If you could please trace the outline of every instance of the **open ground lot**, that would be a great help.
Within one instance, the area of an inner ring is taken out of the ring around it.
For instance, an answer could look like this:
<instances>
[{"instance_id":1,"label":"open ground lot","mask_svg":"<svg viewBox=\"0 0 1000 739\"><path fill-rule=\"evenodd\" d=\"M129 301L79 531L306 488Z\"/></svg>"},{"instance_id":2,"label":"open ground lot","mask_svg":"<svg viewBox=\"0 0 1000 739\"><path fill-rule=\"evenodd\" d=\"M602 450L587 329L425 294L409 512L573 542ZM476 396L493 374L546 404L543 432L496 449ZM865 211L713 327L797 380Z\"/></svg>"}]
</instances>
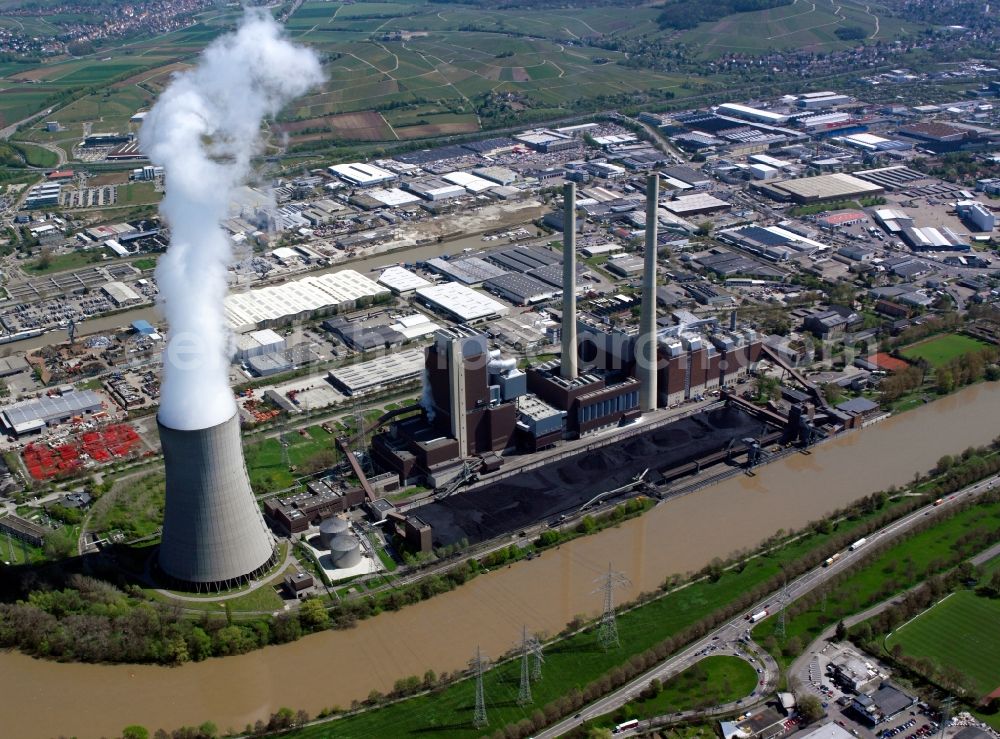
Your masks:
<instances>
[{"instance_id":1,"label":"open ground lot","mask_svg":"<svg viewBox=\"0 0 1000 739\"><path fill-rule=\"evenodd\" d=\"M942 671L951 668L964 676L964 681L981 697L1000 687L1000 634L996 628L1000 621L1000 600L978 596L970 591L960 591L947 597L892 633L886 641L887 648L892 649L898 644L906 655L929 660Z\"/></svg>"},{"instance_id":2,"label":"open ground lot","mask_svg":"<svg viewBox=\"0 0 1000 739\"><path fill-rule=\"evenodd\" d=\"M989 347L986 343L973 338L958 334L949 334L927 340L903 349L900 353L909 360L923 359L934 367L940 367L965 354Z\"/></svg>"}]
</instances>

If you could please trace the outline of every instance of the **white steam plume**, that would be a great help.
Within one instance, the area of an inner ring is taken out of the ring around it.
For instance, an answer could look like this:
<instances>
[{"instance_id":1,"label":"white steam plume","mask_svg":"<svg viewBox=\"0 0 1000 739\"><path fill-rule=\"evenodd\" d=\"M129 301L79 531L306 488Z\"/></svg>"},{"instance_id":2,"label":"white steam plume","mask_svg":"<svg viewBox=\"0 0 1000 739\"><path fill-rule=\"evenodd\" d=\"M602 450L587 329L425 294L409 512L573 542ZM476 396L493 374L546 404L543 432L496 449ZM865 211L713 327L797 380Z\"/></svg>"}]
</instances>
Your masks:
<instances>
[{"instance_id":1,"label":"white steam plume","mask_svg":"<svg viewBox=\"0 0 1000 739\"><path fill-rule=\"evenodd\" d=\"M164 372L159 419L168 427L183 430L207 428L226 421L236 410L228 379L228 336L223 303L227 290L227 268L232 259L231 243L219 225L227 216L232 191L248 178L252 156L260 149L260 131L263 117L275 115L283 106L323 80L319 60L311 50L292 44L269 15L248 10L237 32L219 38L205 49L196 68L176 76L146 117L140 132L140 146L154 164L165 168L166 194L159 208L171 230L170 246L156 268L161 307L170 326L170 339L164 357Z\"/></svg>"}]
</instances>

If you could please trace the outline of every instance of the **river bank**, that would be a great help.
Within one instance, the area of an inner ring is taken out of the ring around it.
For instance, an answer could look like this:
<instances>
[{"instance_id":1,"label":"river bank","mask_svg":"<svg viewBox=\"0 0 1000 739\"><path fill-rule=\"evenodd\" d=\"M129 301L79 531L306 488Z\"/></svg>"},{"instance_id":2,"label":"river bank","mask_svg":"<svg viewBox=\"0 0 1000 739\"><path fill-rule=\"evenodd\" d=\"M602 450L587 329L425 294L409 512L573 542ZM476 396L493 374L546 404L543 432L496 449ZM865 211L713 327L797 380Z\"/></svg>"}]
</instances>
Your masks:
<instances>
[{"instance_id":1,"label":"river bank","mask_svg":"<svg viewBox=\"0 0 1000 739\"><path fill-rule=\"evenodd\" d=\"M459 589L394 613L384 613L348 631L328 631L285 645L226 659L215 659L174 668L65 664L35 660L16 653L0 654L0 687L9 703L22 709L8 719L10 734L21 737L75 734L82 737L114 734L129 723L169 728L211 720L224 729L240 729L285 705L315 713L320 709L364 699L372 689L388 693L396 679L434 669L437 673L463 669L477 643L489 654L500 655L516 643L523 623L534 631L557 632L577 614L594 614L601 605L592 583L612 562L633 584L617 595L624 601L656 588L668 575L698 570L712 559L754 546L779 529L795 529L869 493L911 480L915 471L928 471L940 456L990 442L997 434L1000 386L990 383L973 386L933 403L758 469L754 477L738 476L691 495L667 501L641 517L478 578Z\"/></svg>"}]
</instances>

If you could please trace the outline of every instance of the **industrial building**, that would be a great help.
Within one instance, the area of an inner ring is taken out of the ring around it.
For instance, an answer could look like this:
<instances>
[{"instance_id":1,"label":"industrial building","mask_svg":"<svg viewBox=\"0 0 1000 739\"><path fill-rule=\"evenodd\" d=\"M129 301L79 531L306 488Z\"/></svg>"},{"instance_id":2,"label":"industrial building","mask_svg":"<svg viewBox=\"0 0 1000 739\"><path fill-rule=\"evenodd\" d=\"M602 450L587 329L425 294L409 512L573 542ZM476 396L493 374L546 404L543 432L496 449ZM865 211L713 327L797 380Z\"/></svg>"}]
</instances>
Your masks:
<instances>
[{"instance_id":1,"label":"industrial building","mask_svg":"<svg viewBox=\"0 0 1000 739\"><path fill-rule=\"evenodd\" d=\"M726 103L718 106L717 111L720 115L732 116L736 118L767 124L776 125L782 125L788 122L791 118L788 114L783 114L734 103Z\"/></svg>"},{"instance_id":2,"label":"industrial building","mask_svg":"<svg viewBox=\"0 0 1000 739\"><path fill-rule=\"evenodd\" d=\"M531 305L554 299L560 293L557 289L526 274L511 272L498 277L492 278L484 282L484 289L496 294L515 305Z\"/></svg>"},{"instance_id":3,"label":"industrial building","mask_svg":"<svg viewBox=\"0 0 1000 739\"><path fill-rule=\"evenodd\" d=\"M460 323L469 324L480 322L490 318L504 316L509 313L509 307L483 294L465 286L453 283L446 283L416 290L417 299L433 310L443 314Z\"/></svg>"},{"instance_id":4,"label":"industrial building","mask_svg":"<svg viewBox=\"0 0 1000 739\"><path fill-rule=\"evenodd\" d=\"M699 193L690 195L683 195L664 202L662 206L672 213L684 217L695 215L714 213L731 209L731 204L707 193Z\"/></svg>"},{"instance_id":5,"label":"industrial building","mask_svg":"<svg viewBox=\"0 0 1000 739\"><path fill-rule=\"evenodd\" d=\"M394 295L408 295L420 288L429 287L432 283L408 269L395 265L384 270L379 277L378 282L391 290Z\"/></svg>"},{"instance_id":6,"label":"industrial building","mask_svg":"<svg viewBox=\"0 0 1000 739\"><path fill-rule=\"evenodd\" d=\"M824 202L879 195L885 192L884 188L855 176L843 173L828 174L769 183L765 185L754 185L759 189L763 189L781 199L804 203Z\"/></svg>"},{"instance_id":7,"label":"industrial building","mask_svg":"<svg viewBox=\"0 0 1000 739\"><path fill-rule=\"evenodd\" d=\"M977 201L967 201L956 202L956 212L961 219L977 231L984 232L990 232L996 227L996 216L985 206Z\"/></svg>"},{"instance_id":8,"label":"industrial building","mask_svg":"<svg viewBox=\"0 0 1000 739\"><path fill-rule=\"evenodd\" d=\"M426 266L429 270L447 277L452 280L467 285L478 285L489 279L499 277L506 273L506 270L478 257L467 257L459 259L446 259L442 257L435 257L426 261Z\"/></svg>"},{"instance_id":9,"label":"industrial building","mask_svg":"<svg viewBox=\"0 0 1000 739\"><path fill-rule=\"evenodd\" d=\"M338 368L330 371L329 378L333 385L352 397L399 386L418 380L422 375L424 368L424 352L420 349L410 349L363 362Z\"/></svg>"},{"instance_id":10,"label":"industrial building","mask_svg":"<svg viewBox=\"0 0 1000 739\"><path fill-rule=\"evenodd\" d=\"M28 433L39 431L47 426L68 421L74 417L96 412L102 409L103 403L101 397L89 390L76 391L72 386L63 386L59 394L21 401L0 409L0 415L5 431L19 436Z\"/></svg>"},{"instance_id":11,"label":"industrial building","mask_svg":"<svg viewBox=\"0 0 1000 739\"><path fill-rule=\"evenodd\" d=\"M238 413L226 421L206 429L180 430L168 427L158 421L166 475L166 490L164 520L157 566L175 586L200 591L216 591L244 584L268 569L276 559L274 540L266 526L251 488L243 456Z\"/></svg>"},{"instance_id":12,"label":"industrial building","mask_svg":"<svg viewBox=\"0 0 1000 739\"><path fill-rule=\"evenodd\" d=\"M364 163L350 163L330 166L328 170L350 185L357 187L368 187L387 182L397 179L397 175L382 168Z\"/></svg>"},{"instance_id":13,"label":"industrial building","mask_svg":"<svg viewBox=\"0 0 1000 739\"><path fill-rule=\"evenodd\" d=\"M143 302L144 298L129 286L119 281L113 281L107 283L101 287L101 291L119 308Z\"/></svg>"},{"instance_id":14,"label":"industrial building","mask_svg":"<svg viewBox=\"0 0 1000 739\"><path fill-rule=\"evenodd\" d=\"M346 269L336 272L309 276L285 283L228 295L225 300L225 312L228 323L234 331L241 332L283 325L295 320L305 320L335 313L353 310L389 297L389 290L353 270Z\"/></svg>"},{"instance_id":15,"label":"industrial building","mask_svg":"<svg viewBox=\"0 0 1000 739\"><path fill-rule=\"evenodd\" d=\"M29 191L22 207L29 210L38 208L58 206L59 202L62 185L57 182L48 182L33 186Z\"/></svg>"},{"instance_id":16,"label":"industrial building","mask_svg":"<svg viewBox=\"0 0 1000 739\"><path fill-rule=\"evenodd\" d=\"M286 348L285 338L270 329L264 329L235 336L233 340L235 347L235 361L244 362L254 357L283 352Z\"/></svg>"}]
</instances>

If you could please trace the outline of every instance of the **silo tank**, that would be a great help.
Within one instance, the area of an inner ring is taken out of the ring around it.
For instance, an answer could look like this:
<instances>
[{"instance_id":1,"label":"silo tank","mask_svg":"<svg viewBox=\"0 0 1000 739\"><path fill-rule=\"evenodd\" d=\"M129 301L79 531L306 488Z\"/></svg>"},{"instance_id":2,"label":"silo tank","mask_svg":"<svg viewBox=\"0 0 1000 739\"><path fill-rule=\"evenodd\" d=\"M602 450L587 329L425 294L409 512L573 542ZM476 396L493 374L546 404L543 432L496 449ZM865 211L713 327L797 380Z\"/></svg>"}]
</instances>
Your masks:
<instances>
[{"instance_id":1,"label":"silo tank","mask_svg":"<svg viewBox=\"0 0 1000 739\"><path fill-rule=\"evenodd\" d=\"M360 542L354 537L346 534L342 534L333 538L330 545L332 562L338 569L346 569L355 566L361 562L361 557Z\"/></svg>"},{"instance_id":2,"label":"silo tank","mask_svg":"<svg viewBox=\"0 0 1000 739\"><path fill-rule=\"evenodd\" d=\"M331 549L331 543L335 537L349 533L349 525L346 520L336 517L332 517L324 520L320 523L319 531L321 548L326 549Z\"/></svg>"}]
</instances>

